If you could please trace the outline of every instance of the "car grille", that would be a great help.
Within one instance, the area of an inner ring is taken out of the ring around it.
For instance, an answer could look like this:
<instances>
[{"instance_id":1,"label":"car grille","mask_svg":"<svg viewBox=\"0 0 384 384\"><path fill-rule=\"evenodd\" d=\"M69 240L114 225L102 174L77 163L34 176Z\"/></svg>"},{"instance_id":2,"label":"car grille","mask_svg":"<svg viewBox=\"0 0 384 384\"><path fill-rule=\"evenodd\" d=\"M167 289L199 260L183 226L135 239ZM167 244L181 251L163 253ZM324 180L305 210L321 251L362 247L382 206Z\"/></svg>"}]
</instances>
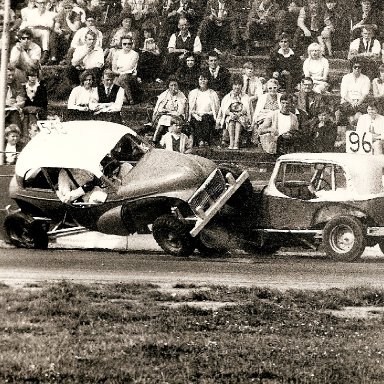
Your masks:
<instances>
[{"instance_id":1,"label":"car grille","mask_svg":"<svg viewBox=\"0 0 384 384\"><path fill-rule=\"evenodd\" d=\"M189 201L190 206L195 213L198 207L202 208L205 212L223 193L226 189L226 182L223 175L219 169L217 169L210 174L210 175L194 194Z\"/></svg>"}]
</instances>

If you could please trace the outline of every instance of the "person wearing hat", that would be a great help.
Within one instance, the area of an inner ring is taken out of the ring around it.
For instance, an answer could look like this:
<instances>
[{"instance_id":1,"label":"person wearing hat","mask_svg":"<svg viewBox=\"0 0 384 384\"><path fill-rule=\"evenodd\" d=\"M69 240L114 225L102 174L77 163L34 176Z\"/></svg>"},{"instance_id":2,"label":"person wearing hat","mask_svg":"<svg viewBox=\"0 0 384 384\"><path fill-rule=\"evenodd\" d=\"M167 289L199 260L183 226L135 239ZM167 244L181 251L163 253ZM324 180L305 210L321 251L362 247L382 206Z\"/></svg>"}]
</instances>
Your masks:
<instances>
[{"instance_id":1,"label":"person wearing hat","mask_svg":"<svg viewBox=\"0 0 384 384\"><path fill-rule=\"evenodd\" d=\"M4 163L10 165L14 165L16 162L18 153L22 150L23 146L21 139L21 133L19 127L15 124L11 124L4 129L5 144Z\"/></svg>"},{"instance_id":2,"label":"person wearing hat","mask_svg":"<svg viewBox=\"0 0 384 384\"><path fill-rule=\"evenodd\" d=\"M102 82L97 87L97 96L95 105L90 105L90 109L94 110L94 118L98 120L108 121L122 124L121 110L123 105L124 97L124 89L116 84L114 84L114 80L117 75L112 71L108 69L103 71Z\"/></svg>"},{"instance_id":3,"label":"person wearing hat","mask_svg":"<svg viewBox=\"0 0 384 384\"><path fill-rule=\"evenodd\" d=\"M42 53L41 49L39 45L32 41L33 35L31 29L26 28L19 31L18 36L18 41L11 50L10 55L9 63L12 67L16 69L15 74L16 78L18 78L20 82L26 81L26 72L39 66Z\"/></svg>"},{"instance_id":4,"label":"person wearing hat","mask_svg":"<svg viewBox=\"0 0 384 384\"><path fill-rule=\"evenodd\" d=\"M295 54L295 53L290 46L291 40L288 34L282 33L279 38L279 49L271 51L267 72L269 77L277 79L279 81L280 87L288 92L292 92L293 90L300 81L302 64L299 56Z\"/></svg>"}]
</instances>

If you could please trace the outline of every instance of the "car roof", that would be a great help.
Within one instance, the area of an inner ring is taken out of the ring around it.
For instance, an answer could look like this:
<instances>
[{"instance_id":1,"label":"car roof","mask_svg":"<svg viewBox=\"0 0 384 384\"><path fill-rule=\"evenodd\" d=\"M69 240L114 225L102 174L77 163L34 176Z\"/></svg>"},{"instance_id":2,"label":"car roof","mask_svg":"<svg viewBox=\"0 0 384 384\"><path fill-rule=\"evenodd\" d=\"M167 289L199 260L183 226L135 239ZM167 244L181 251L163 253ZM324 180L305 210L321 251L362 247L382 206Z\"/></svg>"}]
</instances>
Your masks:
<instances>
[{"instance_id":1,"label":"car roof","mask_svg":"<svg viewBox=\"0 0 384 384\"><path fill-rule=\"evenodd\" d=\"M68 122L56 122L56 126L49 122L43 122L40 124L41 132L31 140L20 153L15 168L15 174L23 177L28 170L32 169L45 167L68 168L79 168L87 170L99 177L101 177L100 162L104 157L116 144L124 135L129 134L136 136L136 132L126 126L110 122L98 121L72 121Z\"/></svg>"},{"instance_id":2,"label":"car roof","mask_svg":"<svg viewBox=\"0 0 384 384\"><path fill-rule=\"evenodd\" d=\"M290 154L279 156L278 162L290 162L317 163L331 163L341 166L346 172L347 181L352 189L358 194L376 193L380 193L384 191L383 181L384 159L384 155L380 155L339 153L292 153Z\"/></svg>"},{"instance_id":3,"label":"car roof","mask_svg":"<svg viewBox=\"0 0 384 384\"><path fill-rule=\"evenodd\" d=\"M366 164L377 163L384 164L384 155L377 155L375 156L362 154L340 153L292 153L280 156L278 160L285 161L291 161L314 162L326 162L337 163L341 165L353 164L358 163L362 163Z\"/></svg>"}]
</instances>

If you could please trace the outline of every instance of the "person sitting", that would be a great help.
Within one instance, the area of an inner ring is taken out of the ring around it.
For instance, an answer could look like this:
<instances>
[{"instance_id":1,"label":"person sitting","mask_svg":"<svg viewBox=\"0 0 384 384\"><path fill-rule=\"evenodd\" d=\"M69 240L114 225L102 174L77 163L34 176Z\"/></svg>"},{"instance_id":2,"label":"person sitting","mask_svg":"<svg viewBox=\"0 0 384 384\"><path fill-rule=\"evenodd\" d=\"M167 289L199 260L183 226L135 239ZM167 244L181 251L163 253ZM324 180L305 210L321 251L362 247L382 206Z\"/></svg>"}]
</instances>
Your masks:
<instances>
[{"instance_id":1,"label":"person sitting","mask_svg":"<svg viewBox=\"0 0 384 384\"><path fill-rule=\"evenodd\" d=\"M187 19L189 23L191 32L195 35L197 32L199 19L197 13L197 3L193 1L187 0L181 0L177 1L171 2L169 7L167 11L165 36L169 36L173 33L177 32L179 18L183 17Z\"/></svg>"},{"instance_id":2,"label":"person sitting","mask_svg":"<svg viewBox=\"0 0 384 384\"><path fill-rule=\"evenodd\" d=\"M358 37L361 32L362 28L368 25L372 26L375 31L378 31L378 27L381 25L381 19L379 10L377 8L376 4L374 4L372 0L361 0L361 8L355 10L354 14L352 15L351 24L351 35L352 39Z\"/></svg>"},{"instance_id":3,"label":"person sitting","mask_svg":"<svg viewBox=\"0 0 384 384\"><path fill-rule=\"evenodd\" d=\"M328 89L328 85L329 64L328 60L322 54L320 45L317 43L313 43L308 46L308 58L304 61L303 66L303 70L304 76L312 78L314 86L313 90L318 93L324 93Z\"/></svg>"},{"instance_id":4,"label":"person sitting","mask_svg":"<svg viewBox=\"0 0 384 384\"><path fill-rule=\"evenodd\" d=\"M205 11L205 16L200 25L198 35L200 36L204 52L214 51L221 54L227 51L232 51L236 54L240 54L238 26L236 22L236 3L232 0L207 0Z\"/></svg>"},{"instance_id":5,"label":"person sitting","mask_svg":"<svg viewBox=\"0 0 384 384\"><path fill-rule=\"evenodd\" d=\"M185 58L184 62L177 71L175 75L179 82L180 88L183 92L187 93L196 88L199 83L200 70L197 57L192 53L188 53Z\"/></svg>"},{"instance_id":6,"label":"person sitting","mask_svg":"<svg viewBox=\"0 0 384 384\"><path fill-rule=\"evenodd\" d=\"M40 43L43 52L41 59L41 63L44 64L49 60L49 43L54 26L56 14L55 12L52 12L46 9L46 0L36 0L36 8L31 8L28 13L24 13L24 17L20 26L20 30L28 28L32 31L34 37L38 39Z\"/></svg>"},{"instance_id":7,"label":"person sitting","mask_svg":"<svg viewBox=\"0 0 384 384\"><path fill-rule=\"evenodd\" d=\"M30 125L38 120L45 120L47 116L48 101L48 97L47 90L43 82L39 82L39 73L37 69L27 71L27 82L23 85L25 96L25 101L23 109L24 118L23 121L23 136L26 137L28 136L28 128Z\"/></svg>"},{"instance_id":8,"label":"person sitting","mask_svg":"<svg viewBox=\"0 0 384 384\"><path fill-rule=\"evenodd\" d=\"M143 27L143 44L140 50L139 59L137 69L137 74L140 79L144 82L148 82L149 83L154 81L158 78L160 71L162 59L158 45L155 38L154 30L150 27Z\"/></svg>"},{"instance_id":9,"label":"person sitting","mask_svg":"<svg viewBox=\"0 0 384 384\"><path fill-rule=\"evenodd\" d=\"M168 80L168 85L167 90L163 92L159 95L153 112L152 123L155 128L155 132L153 138L153 143L158 144L163 134L167 131L171 121L171 116L178 116L184 120L185 120L187 111L187 97L179 89L177 78L171 76Z\"/></svg>"},{"instance_id":10,"label":"person sitting","mask_svg":"<svg viewBox=\"0 0 384 384\"><path fill-rule=\"evenodd\" d=\"M212 137L215 129L217 116L220 105L219 99L217 93L213 90L209 88L209 81L206 73L202 72L199 76L198 81L198 87L194 89L189 93L188 98L189 109L188 110L189 115L188 117L191 127L194 145L199 147L210 146L212 143Z\"/></svg>"},{"instance_id":11,"label":"person sitting","mask_svg":"<svg viewBox=\"0 0 384 384\"><path fill-rule=\"evenodd\" d=\"M339 109L338 123L341 119L343 125L347 125L349 120L351 124L356 118L356 114L365 112L367 107L367 98L370 91L371 83L368 77L362 73L362 66L357 60L353 65L352 72L343 76L341 83L340 89L341 101Z\"/></svg>"},{"instance_id":12,"label":"person sitting","mask_svg":"<svg viewBox=\"0 0 384 384\"><path fill-rule=\"evenodd\" d=\"M117 75L113 71L106 69L103 74L102 83L97 86L96 104L90 104L90 109L94 111L94 119L99 120L108 121L122 124L121 110L123 105L124 97L124 89L116 84L114 84L114 80Z\"/></svg>"},{"instance_id":13,"label":"person sitting","mask_svg":"<svg viewBox=\"0 0 384 384\"><path fill-rule=\"evenodd\" d=\"M93 113L89 107L97 103L98 97L96 88L94 88L94 84L96 84L94 74L90 71L84 71L80 76L81 85L77 86L73 88L70 94L68 101L68 113L67 120L90 120L94 118Z\"/></svg>"},{"instance_id":14,"label":"person sitting","mask_svg":"<svg viewBox=\"0 0 384 384\"><path fill-rule=\"evenodd\" d=\"M363 66L362 71L371 79L377 76L377 62L380 58L381 54L381 46L379 41L374 38L374 31L373 27L368 25L363 27L361 33L361 37L356 39L351 42L349 49L348 55L348 59L353 63L358 59L359 63Z\"/></svg>"},{"instance_id":15,"label":"person sitting","mask_svg":"<svg viewBox=\"0 0 384 384\"><path fill-rule=\"evenodd\" d=\"M257 126L261 124L267 115L269 115L272 111L280 109L280 101L281 93L278 93L279 84L276 79L269 79L266 84L267 93L263 94L257 101L255 110L253 115L252 122L253 129L257 131Z\"/></svg>"},{"instance_id":16,"label":"person sitting","mask_svg":"<svg viewBox=\"0 0 384 384\"><path fill-rule=\"evenodd\" d=\"M88 31L93 31L96 35L96 42L95 46L102 48L103 36L102 32L96 27L95 23L95 19L92 17L87 17L86 22L86 26L78 29L73 35L70 41L70 46L66 53L65 57L62 61L63 64L72 59L73 53L77 48L86 44L85 42ZM62 51L65 52L64 48Z\"/></svg>"},{"instance_id":17,"label":"person sitting","mask_svg":"<svg viewBox=\"0 0 384 384\"><path fill-rule=\"evenodd\" d=\"M81 14L74 12L74 4L72 0L65 0L61 3L62 9L57 14L55 18L54 29L51 36L50 43L51 58L49 64L55 64L63 59L66 55L70 47L71 41L76 31L80 30L81 24ZM68 55L69 60L72 58ZM73 50L69 53L72 54Z\"/></svg>"},{"instance_id":18,"label":"person sitting","mask_svg":"<svg viewBox=\"0 0 384 384\"><path fill-rule=\"evenodd\" d=\"M18 40L12 48L10 52L9 65L15 69L15 75L17 79L21 82L26 81L26 72L39 67L42 52L39 45L32 41L33 35L30 29L26 28L19 31L17 36Z\"/></svg>"},{"instance_id":19,"label":"person sitting","mask_svg":"<svg viewBox=\"0 0 384 384\"><path fill-rule=\"evenodd\" d=\"M59 171L58 180L58 187L56 194L61 201L66 204L71 204L75 202L98 204L105 202L107 195L99 189L100 182L92 173L83 169L74 168L70 169L63 168ZM99 193L92 193L97 191Z\"/></svg>"},{"instance_id":20,"label":"person sitting","mask_svg":"<svg viewBox=\"0 0 384 384\"><path fill-rule=\"evenodd\" d=\"M300 58L290 47L291 41L288 34L282 33L279 37L279 50L272 50L270 54L269 63L267 71L269 78L275 78L279 82L281 89L291 93L300 81L302 64Z\"/></svg>"},{"instance_id":21,"label":"person sitting","mask_svg":"<svg viewBox=\"0 0 384 384\"><path fill-rule=\"evenodd\" d=\"M121 22L121 26L113 31L110 40L109 44L107 44L108 48L105 49L105 53L106 59L105 61L107 66L111 67L113 54L119 49L121 49L121 41L122 37L130 37L132 40L132 48L135 49L139 46L139 38L138 31L134 30L132 26L132 19L129 17L124 17Z\"/></svg>"},{"instance_id":22,"label":"person sitting","mask_svg":"<svg viewBox=\"0 0 384 384\"><path fill-rule=\"evenodd\" d=\"M11 124L5 128L4 132L4 136L6 143L5 148L4 159L4 163L8 165L13 165L16 163L17 157L19 153L23 147L23 143L21 140L21 132L19 128L16 124Z\"/></svg>"},{"instance_id":23,"label":"person sitting","mask_svg":"<svg viewBox=\"0 0 384 384\"><path fill-rule=\"evenodd\" d=\"M313 42L317 42L317 38L321 33L323 27L324 19L324 11L319 0L307 0L304 5L300 10L299 15L297 21L298 28L295 34L294 40L294 44L297 54L301 56L305 54L305 49L309 44Z\"/></svg>"},{"instance_id":24,"label":"person sitting","mask_svg":"<svg viewBox=\"0 0 384 384\"><path fill-rule=\"evenodd\" d=\"M164 80L170 75L175 73L180 67L182 63L185 59L186 55L192 52L196 54L200 54L202 50L201 42L199 36L190 34L192 33L189 30L189 21L184 17L180 17L178 24L179 32L172 34L169 40L168 45L168 52L166 56L164 61L162 73L160 79Z\"/></svg>"},{"instance_id":25,"label":"person sitting","mask_svg":"<svg viewBox=\"0 0 384 384\"><path fill-rule=\"evenodd\" d=\"M182 153L190 153L192 150L192 140L184 133L182 133L182 123L180 119L172 115L168 132L163 135L160 141L160 146L167 150L174 151Z\"/></svg>"},{"instance_id":26,"label":"person sitting","mask_svg":"<svg viewBox=\"0 0 384 384\"><path fill-rule=\"evenodd\" d=\"M253 0L249 13L246 27L245 38L247 46L247 53L250 53L251 48L258 47L269 44L275 40L276 20L277 14L279 10L279 6L275 0Z\"/></svg>"},{"instance_id":27,"label":"person sitting","mask_svg":"<svg viewBox=\"0 0 384 384\"><path fill-rule=\"evenodd\" d=\"M372 154L377 155L383 155L384 133L384 116L379 114L378 113L378 107L376 101L372 101L367 104L366 114L362 114L358 119L356 128L356 132L362 137L364 133L370 133L372 136Z\"/></svg>"},{"instance_id":28,"label":"person sitting","mask_svg":"<svg viewBox=\"0 0 384 384\"><path fill-rule=\"evenodd\" d=\"M320 108L321 108L325 105L325 101L322 95L317 93L313 91L314 83L312 77L304 77L301 82L300 89L297 93L297 105L298 109L306 113L308 119L311 119L317 117Z\"/></svg>"},{"instance_id":29,"label":"person sitting","mask_svg":"<svg viewBox=\"0 0 384 384\"><path fill-rule=\"evenodd\" d=\"M7 68L7 81L5 103L5 125L16 124L20 128L22 125L22 109L25 103L25 94L23 88L19 82L15 78L15 72L13 68Z\"/></svg>"},{"instance_id":30,"label":"person sitting","mask_svg":"<svg viewBox=\"0 0 384 384\"><path fill-rule=\"evenodd\" d=\"M123 36L121 39L121 49L119 49L113 54L112 61L112 71L118 75L114 82L124 89L126 99L128 104L134 104L140 101L142 96L142 92L137 76L137 67L139 59L139 53L132 49L133 41L128 35L127 37Z\"/></svg>"},{"instance_id":31,"label":"person sitting","mask_svg":"<svg viewBox=\"0 0 384 384\"><path fill-rule=\"evenodd\" d=\"M266 153L280 155L291 152L294 148L296 137L299 127L296 115L290 112L292 103L292 96L286 93L281 95L280 100L280 108L272 112L264 119L263 123L259 126L258 130L261 146Z\"/></svg>"},{"instance_id":32,"label":"person sitting","mask_svg":"<svg viewBox=\"0 0 384 384\"><path fill-rule=\"evenodd\" d=\"M217 128L221 127L228 132L229 140L229 149L239 149L240 143L240 135L242 130L250 128L252 116L251 113L251 104L249 96L241 92L243 84L243 79L239 76L234 76L232 83L232 90L229 94L225 95L221 103L217 118ZM225 134L223 131L223 141L225 141Z\"/></svg>"}]
</instances>

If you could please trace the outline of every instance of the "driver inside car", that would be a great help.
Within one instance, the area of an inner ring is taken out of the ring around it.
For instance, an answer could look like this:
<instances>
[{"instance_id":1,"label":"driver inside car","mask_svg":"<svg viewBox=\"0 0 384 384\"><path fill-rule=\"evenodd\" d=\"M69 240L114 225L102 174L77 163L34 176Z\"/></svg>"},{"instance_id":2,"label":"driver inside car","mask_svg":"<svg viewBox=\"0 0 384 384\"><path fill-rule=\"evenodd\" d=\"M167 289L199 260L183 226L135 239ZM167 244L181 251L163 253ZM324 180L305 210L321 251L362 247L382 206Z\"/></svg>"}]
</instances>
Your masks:
<instances>
[{"instance_id":1,"label":"driver inside car","mask_svg":"<svg viewBox=\"0 0 384 384\"><path fill-rule=\"evenodd\" d=\"M107 195L100 187L101 184L99 179L94 176L91 172L81 169L68 169L64 168L60 170L58 178L58 186L57 195L62 202L69 204L76 202L82 202L94 204L99 204L105 202Z\"/></svg>"}]
</instances>

